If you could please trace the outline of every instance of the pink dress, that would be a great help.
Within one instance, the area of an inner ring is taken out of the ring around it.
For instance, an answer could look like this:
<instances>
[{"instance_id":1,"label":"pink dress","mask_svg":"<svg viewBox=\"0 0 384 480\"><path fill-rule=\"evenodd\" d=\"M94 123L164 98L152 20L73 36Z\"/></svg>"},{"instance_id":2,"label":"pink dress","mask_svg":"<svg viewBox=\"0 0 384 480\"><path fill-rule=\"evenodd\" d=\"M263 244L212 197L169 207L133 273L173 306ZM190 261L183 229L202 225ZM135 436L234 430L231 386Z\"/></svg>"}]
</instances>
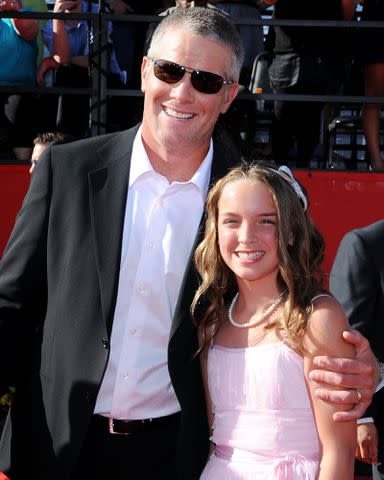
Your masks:
<instances>
[{"instance_id":1,"label":"pink dress","mask_svg":"<svg viewBox=\"0 0 384 480\"><path fill-rule=\"evenodd\" d=\"M319 464L320 450L316 426L304 378L304 359L283 342L279 342L246 348L231 348L215 345L210 347L208 355L208 383L213 406L214 420L212 440L216 447L201 476L200 480L315 480Z\"/></svg>"}]
</instances>

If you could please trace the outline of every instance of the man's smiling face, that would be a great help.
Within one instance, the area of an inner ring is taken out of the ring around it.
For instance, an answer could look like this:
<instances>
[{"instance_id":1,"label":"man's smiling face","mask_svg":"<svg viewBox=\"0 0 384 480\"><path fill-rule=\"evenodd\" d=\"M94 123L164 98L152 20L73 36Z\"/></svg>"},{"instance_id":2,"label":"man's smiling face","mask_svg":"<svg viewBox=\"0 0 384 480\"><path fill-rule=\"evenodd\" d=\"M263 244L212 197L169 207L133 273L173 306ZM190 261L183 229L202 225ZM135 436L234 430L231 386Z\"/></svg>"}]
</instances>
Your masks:
<instances>
[{"instance_id":1,"label":"man's smiling face","mask_svg":"<svg viewBox=\"0 0 384 480\"><path fill-rule=\"evenodd\" d=\"M142 130L142 137L145 143L156 152L163 148L183 152L192 152L208 146L215 124L220 113L225 113L239 90L237 84L223 86L218 93L212 94L201 93L194 89L191 83L191 75L186 73L179 82L171 84L166 83L156 78L153 72L153 63L149 58L145 57L142 64L142 90L145 94ZM164 59L193 69L207 71L220 75L226 80L230 80L229 75L231 63L231 52L230 48L208 38L193 33L182 27L175 27L160 37L151 53L154 60Z\"/></svg>"}]
</instances>

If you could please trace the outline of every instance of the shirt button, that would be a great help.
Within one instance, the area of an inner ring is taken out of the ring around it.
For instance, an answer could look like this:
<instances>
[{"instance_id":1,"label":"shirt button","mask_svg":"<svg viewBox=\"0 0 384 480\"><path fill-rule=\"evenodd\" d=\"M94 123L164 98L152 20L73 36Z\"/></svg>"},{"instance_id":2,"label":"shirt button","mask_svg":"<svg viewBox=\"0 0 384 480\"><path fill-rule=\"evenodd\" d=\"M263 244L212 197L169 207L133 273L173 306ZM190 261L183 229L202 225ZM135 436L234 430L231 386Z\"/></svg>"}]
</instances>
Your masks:
<instances>
[{"instance_id":1,"label":"shirt button","mask_svg":"<svg viewBox=\"0 0 384 480\"><path fill-rule=\"evenodd\" d=\"M136 329L132 329L131 331L130 329L130 334L134 336L135 334L136 336L137 330Z\"/></svg>"},{"instance_id":2,"label":"shirt button","mask_svg":"<svg viewBox=\"0 0 384 480\"><path fill-rule=\"evenodd\" d=\"M123 372L122 375L123 378L126 379L127 379L129 375L128 376L128 372Z\"/></svg>"},{"instance_id":3,"label":"shirt button","mask_svg":"<svg viewBox=\"0 0 384 480\"><path fill-rule=\"evenodd\" d=\"M140 284L137 289L138 293L141 295L145 295L146 291L146 288L144 284Z\"/></svg>"},{"instance_id":4,"label":"shirt button","mask_svg":"<svg viewBox=\"0 0 384 480\"><path fill-rule=\"evenodd\" d=\"M150 241L148 245L150 249L154 249L155 247L155 246L154 242Z\"/></svg>"}]
</instances>

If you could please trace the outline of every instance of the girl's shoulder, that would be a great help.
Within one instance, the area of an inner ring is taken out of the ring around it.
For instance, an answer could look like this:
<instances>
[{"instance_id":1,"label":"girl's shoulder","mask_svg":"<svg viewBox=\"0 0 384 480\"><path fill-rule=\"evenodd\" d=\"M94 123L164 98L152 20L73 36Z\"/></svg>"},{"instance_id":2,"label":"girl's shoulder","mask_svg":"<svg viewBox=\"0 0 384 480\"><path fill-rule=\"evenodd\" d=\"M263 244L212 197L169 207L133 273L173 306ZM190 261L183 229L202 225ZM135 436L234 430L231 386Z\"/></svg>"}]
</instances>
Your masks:
<instances>
[{"instance_id":1,"label":"girl's shoulder","mask_svg":"<svg viewBox=\"0 0 384 480\"><path fill-rule=\"evenodd\" d=\"M311 301L312 307L312 311L309 317L305 335L303 341L306 348L311 354L317 355L353 356L353 348L343 339L342 332L349 329L348 320L340 304L334 297L329 294L322 293L314 296Z\"/></svg>"}]
</instances>

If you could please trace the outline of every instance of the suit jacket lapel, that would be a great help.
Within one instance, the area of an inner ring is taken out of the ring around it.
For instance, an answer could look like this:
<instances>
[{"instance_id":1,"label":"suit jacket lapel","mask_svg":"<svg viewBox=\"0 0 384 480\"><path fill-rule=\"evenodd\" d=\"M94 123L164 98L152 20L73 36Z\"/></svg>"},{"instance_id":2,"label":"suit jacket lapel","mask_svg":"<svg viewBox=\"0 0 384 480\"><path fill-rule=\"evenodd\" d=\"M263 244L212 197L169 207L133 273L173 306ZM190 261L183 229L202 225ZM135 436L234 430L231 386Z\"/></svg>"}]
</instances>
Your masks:
<instances>
[{"instance_id":1,"label":"suit jacket lapel","mask_svg":"<svg viewBox=\"0 0 384 480\"><path fill-rule=\"evenodd\" d=\"M89 173L89 183L90 211L96 261L100 287L103 314L109 335L111 331L119 277L122 239L128 186L132 145L137 129L136 128L123 132L114 137L111 141L106 143L97 153L102 161L102 167Z\"/></svg>"},{"instance_id":2,"label":"suit jacket lapel","mask_svg":"<svg viewBox=\"0 0 384 480\"><path fill-rule=\"evenodd\" d=\"M172 338L175 333L186 318L186 329L194 330L193 324L189 314L189 309L191 305L194 295L199 283L198 273L194 267L194 253L197 246L202 240L204 235L205 219L205 214L203 214L188 261L184 274L175 311L171 327L170 338ZM214 135L214 148L209 189L219 178L224 176L230 169L240 163L241 158L239 152L228 137L225 131L221 130Z\"/></svg>"}]
</instances>

